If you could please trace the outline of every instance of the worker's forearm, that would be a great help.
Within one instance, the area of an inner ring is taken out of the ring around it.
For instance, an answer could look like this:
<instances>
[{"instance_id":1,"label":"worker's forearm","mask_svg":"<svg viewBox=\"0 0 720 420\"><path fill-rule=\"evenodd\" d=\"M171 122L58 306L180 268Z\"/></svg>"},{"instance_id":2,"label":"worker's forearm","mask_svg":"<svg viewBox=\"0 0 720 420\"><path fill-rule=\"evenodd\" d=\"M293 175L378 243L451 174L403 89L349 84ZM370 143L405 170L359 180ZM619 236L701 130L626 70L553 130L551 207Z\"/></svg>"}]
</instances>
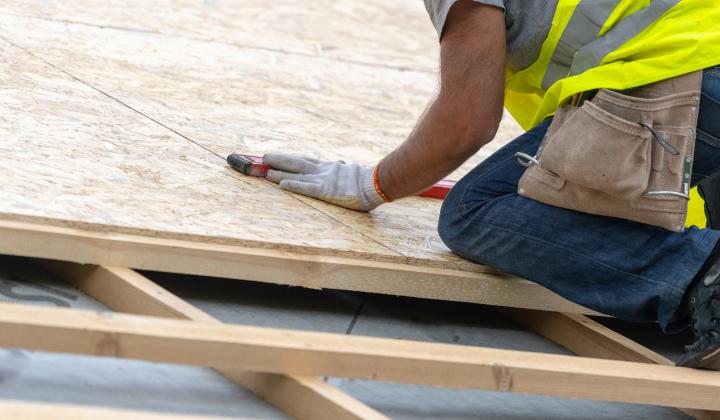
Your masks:
<instances>
[{"instance_id":1,"label":"worker's forearm","mask_svg":"<svg viewBox=\"0 0 720 420\"><path fill-rule=\"evenodd\" d=\"M501 9L471 1L460 0L450 10L441 45L440 92L421 118L413 131L405 142L381 162L379 168L380 185L384 193L392 199L408 196L427 188L453 171L494 137L502 115L505 54L504 16Z\"/></svg>"},{"instance_id":2,"label":"worker's forearm","mask_svg":"<svg viewBox=\"0 0 720 420\"><path fill-rule=\"evenodd\" d=\"M406 142L384 159L380 164L379 172L381 187L387 196L396 199L411 195L427 188L453 171L476 152L484 144L491 140L495 133L496 125L491 121L486 124L465 121L461 114L467 110L458 109L458 104L453 104L439 96L430 106Z\"/></svg>"}]
</instances>

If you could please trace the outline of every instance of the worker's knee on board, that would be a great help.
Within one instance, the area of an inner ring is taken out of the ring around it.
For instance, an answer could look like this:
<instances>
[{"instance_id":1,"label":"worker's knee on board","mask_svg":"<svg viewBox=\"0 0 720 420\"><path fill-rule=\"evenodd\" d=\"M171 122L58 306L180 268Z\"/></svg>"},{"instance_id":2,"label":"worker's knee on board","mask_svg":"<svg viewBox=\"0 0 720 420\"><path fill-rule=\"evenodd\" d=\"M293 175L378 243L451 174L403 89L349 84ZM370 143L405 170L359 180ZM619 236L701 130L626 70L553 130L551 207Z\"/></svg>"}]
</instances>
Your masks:
<instances>
[{"instance_id":1,"label":"worker's knee on board","mask_svg":"<svg viewBox=\"0 0 720 420\"><path fill-rule=\"evenodd\" d=\"M472 260L477 250L477 237L482 232L486 232L493 227L492 218L493 210L497 209L496 205L502 203L506 195L490 194L483 192L483 184L478 182L476 178L462 179L447 195L442 205L438 222L438 234L445 245L456 254Z\"/></svg>"},{"instance_id":2,"label":"worker's knee on board","mask_svg":"<svg viewBox=\"0 0 720 420\"><path fill-rule=\"evenodd\" d=\"M462 230L464 226L467 222L462 210L466 207L463 200L466 188L464 183L458 183L448 194L443 202L438 222L438 234L447 247L454 251L458 251L459 244L455 239Z\"/></svg>"}]
</instances>

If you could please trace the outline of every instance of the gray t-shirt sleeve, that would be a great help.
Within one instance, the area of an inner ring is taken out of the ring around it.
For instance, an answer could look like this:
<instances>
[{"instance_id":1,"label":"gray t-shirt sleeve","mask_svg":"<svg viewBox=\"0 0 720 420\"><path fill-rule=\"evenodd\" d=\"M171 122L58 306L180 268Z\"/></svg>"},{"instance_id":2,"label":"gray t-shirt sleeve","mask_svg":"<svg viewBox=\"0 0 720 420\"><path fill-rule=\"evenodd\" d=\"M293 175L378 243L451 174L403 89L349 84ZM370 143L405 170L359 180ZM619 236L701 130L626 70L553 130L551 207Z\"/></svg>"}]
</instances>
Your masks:
<instances>
[{"instance_id":1,"label":"gray t-shirt sleeve","mask_svg":"<svg viewBox=\"0 0 720 420\"><path fill-rule=\"evenodd\" d=\"M424 0L425 5L432 22L436 29L439 37L441 37L446 19L451 6L458 0ZM479 3L496 6L504 9L504 0L473 0Z\"/></svg>"}]
</instances>

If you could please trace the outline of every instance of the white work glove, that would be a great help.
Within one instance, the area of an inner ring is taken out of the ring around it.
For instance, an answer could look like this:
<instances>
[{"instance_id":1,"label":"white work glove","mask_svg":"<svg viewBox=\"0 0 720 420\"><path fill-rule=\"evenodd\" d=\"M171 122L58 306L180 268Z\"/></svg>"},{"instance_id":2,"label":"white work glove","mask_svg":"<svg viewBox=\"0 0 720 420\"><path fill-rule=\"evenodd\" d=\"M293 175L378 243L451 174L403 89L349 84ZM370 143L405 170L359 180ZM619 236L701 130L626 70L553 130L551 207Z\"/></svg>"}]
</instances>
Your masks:
<instances>
[{"instance_id":1,"label":"white work glove","mask_svg":"<svg viewBox=\"0 0 720 420\"><path fill-rule=\"evenodd\" d=\"M377 191L374 184L374 168L361 166L356 164L347 164L341 161L333 162L324 162L314 159L279 153L271 153L263 156L263 162L273 167L267 174L267 179L278 184L281 189L315 198L346 208L362 211L370 211L386 201L381 196Z\"/></svg>"}]
</instances>

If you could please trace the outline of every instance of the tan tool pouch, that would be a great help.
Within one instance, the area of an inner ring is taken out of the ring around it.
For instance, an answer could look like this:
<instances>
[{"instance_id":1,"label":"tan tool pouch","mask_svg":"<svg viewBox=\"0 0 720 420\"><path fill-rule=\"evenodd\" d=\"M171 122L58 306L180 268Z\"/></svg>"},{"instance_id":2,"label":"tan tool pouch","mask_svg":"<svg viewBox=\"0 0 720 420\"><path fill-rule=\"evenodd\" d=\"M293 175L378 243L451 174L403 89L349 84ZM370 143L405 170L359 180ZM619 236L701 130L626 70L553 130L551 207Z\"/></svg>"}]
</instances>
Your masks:
<instances>
[{"instance_id":1,"label":"tan tool pouch","mask_svg":"<svg viewBox=\"0 0 720 420\"><path fill-rule=\"evenodd\" d=\"M559 109L536 155L516 154L517 159L528 168L520 179L518 191L520 195L551 205L593 214L623 218L662 227L674 231L683 231L687 213L702 76L702 70L628 91L618 92L602 89L590 100L578 107L569 105Z\"/></svg>"}]
</instances>

